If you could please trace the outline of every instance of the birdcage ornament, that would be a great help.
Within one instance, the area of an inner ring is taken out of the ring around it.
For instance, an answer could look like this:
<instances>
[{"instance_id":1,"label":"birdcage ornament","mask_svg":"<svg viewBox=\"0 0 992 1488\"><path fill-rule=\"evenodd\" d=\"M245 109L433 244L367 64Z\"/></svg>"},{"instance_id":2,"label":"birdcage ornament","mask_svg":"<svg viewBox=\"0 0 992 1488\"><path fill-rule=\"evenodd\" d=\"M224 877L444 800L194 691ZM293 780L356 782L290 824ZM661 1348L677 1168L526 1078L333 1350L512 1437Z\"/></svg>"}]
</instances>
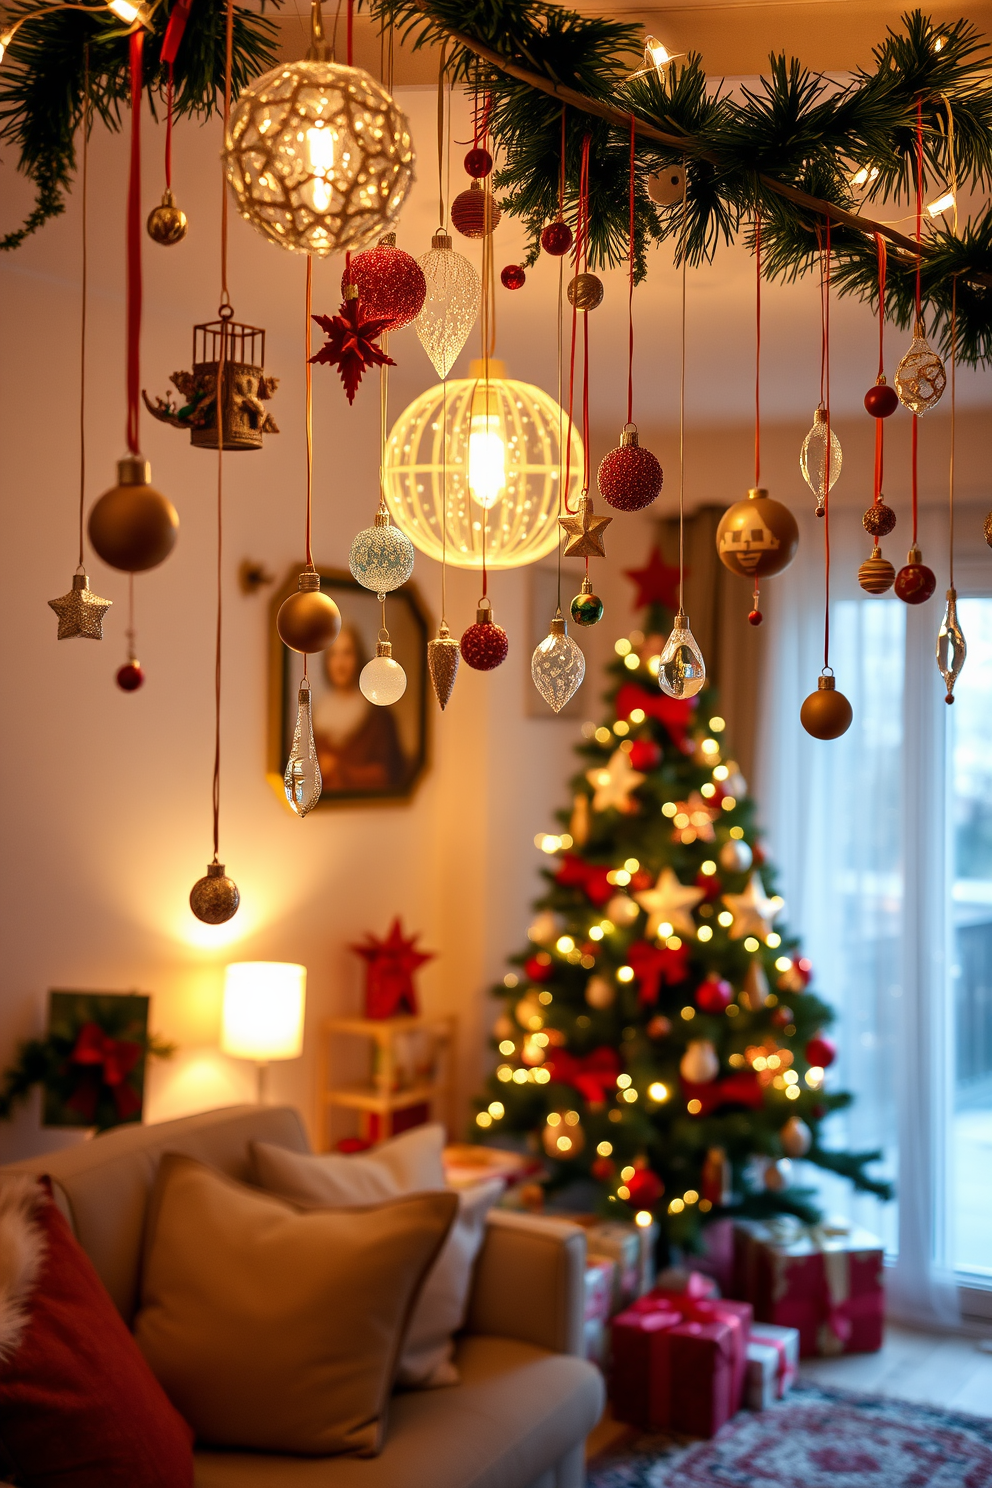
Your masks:
<instances>
[{"instance_id":1,"label":"birdcage ornament","mask_svg":"<svg viewBox=\"0 0 992 1488\"><path fill-rule=\"evenodd\" d=\"M221 383L221 437L224 451L261 449L264 435L280 432L266 405L278 386L278 379L264 373L265 330L235 322L229 305L222 307L217 320L193 326L193 370L174 372L170 379L182 402L171 391L152 402L143 390L144 403L154 417L178 429L189 429L193 447L214 450L218 449L218 419L216 397L219 365L223 363Z\"/></svg>"}]
</instances>

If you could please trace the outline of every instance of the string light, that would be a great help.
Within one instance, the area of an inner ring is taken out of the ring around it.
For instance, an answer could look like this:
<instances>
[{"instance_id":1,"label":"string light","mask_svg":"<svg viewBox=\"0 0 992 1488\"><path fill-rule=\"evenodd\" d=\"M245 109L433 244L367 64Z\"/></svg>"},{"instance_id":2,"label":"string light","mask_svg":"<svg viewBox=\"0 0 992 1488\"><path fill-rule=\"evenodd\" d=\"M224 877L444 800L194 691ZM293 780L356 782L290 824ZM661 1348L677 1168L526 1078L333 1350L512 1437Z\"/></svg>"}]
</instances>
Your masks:
<instances>
[{"instance_id":1,"label":"string light","mask_svg":"<svg viewBox=\"0 0 992 1488\"><path fill-rule=\"evenodd\" d=\"M932 219L955 207L956 199L954 191L949 189L935 200L927 204L926 211Z\"/></svg>"}]
</instances>

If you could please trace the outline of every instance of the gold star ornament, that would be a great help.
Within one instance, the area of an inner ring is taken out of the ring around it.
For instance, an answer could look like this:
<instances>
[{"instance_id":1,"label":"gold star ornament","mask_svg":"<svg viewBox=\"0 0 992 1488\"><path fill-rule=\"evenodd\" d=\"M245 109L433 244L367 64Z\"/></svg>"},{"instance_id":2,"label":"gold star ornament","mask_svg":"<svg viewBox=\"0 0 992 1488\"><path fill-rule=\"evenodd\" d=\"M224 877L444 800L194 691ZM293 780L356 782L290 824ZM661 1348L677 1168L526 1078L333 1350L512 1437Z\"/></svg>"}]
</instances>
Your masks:
<instances>
[{"instance_id":1,"label":"gold star ornament","mask_svg":"<svg viewBox=\"0 0 992 1488\"><path fill-rule=\"evenodd\" d=\"M646 938L651 939L658 935L660 927L665 924L670 925L671 930L687 937L693 937L697 929L690 913L704 897L704 890L683 885L671 868L667 866L661 873L653 889L641 891L634 896L639 905L649 914Z\"/></svg>"},{"instance_id":2,"label":"gold star ornament","mask_svg":"<svg viewBox=\"0 0 992 1488\"><path fill-rule=\"evenodd\" d=\"M587 779L594 788L592 811L601 812L613 808L625 814L632 814L638 810L638 802L631 799L631 792L645 781L646 776L632 768L627 751L619 747L611 756L607 766L591 769L586 772Z\"/></svg>"},{"instance_id":3,"label":"gold star ornament","mask_svg":"<svg viewBox=\"0 0 992 1488\"><path fill-rule=\"evenodd\" d=\"M605 557L604 535L606 527L611 523L612 517L594 515L592 498L587 495L579 497L578 512L574 515L558 518L559 524L567 538L563 557Z\"/></svg>"},{"instance_id":4,"label":"gold star ornament","mask_svg":"<svg viewBox=\"0 0 992 1488\"><path fill-rule=\"evenodd\" d=\"M724 894L721 899L734 916L729 931L730 938L737 940L751 935L764 940L770 932L773 922L784 906L781 899L766 897L760 877L756 873L751 876L744 894Z\"/></svg>"},{"instance_id":5,"label":"gold star ornament","mask_svg":"<svg viewBox=\"0 0 992 1488\"><path fill-rule=\"evenodd\" d=\"M103 639L103 617L113 603L96 595L90 590L88 576L84 573L77 573L73 575L71 590L67 594L47 602L58 616L58 640L73 638Z\"/></svg>"}]
</instances>

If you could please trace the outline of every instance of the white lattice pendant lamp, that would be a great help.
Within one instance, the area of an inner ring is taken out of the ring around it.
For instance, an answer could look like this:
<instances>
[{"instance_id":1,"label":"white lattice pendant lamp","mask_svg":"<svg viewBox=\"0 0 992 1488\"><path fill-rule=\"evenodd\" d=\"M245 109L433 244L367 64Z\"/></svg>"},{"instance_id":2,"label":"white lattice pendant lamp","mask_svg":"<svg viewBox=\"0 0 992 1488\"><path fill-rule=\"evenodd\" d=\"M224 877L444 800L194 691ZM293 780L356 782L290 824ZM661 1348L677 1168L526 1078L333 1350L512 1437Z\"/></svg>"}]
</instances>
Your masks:
<instances>
[{"instance_id":1,"label":"white lattice pendant lamp","mask_svg":"<svg viewBox=\"0 0 992 1488\"><path fill-rule=\"evenodd\" d=\"M516 567L533 562L553 551L558 541L559 470L564 478L565 462L559 439L569 439L569 420L555 400L540 388L505 377L504 363L490 358L488 383L483 360L472 362L469 377L431 388L409 405L395 423L387 441L383 477L384 497L395 522L425 555L442 559L444 523L447 527L446 561L461 568L482 568L484 518L486 564L493 569ZM584 445L572 426L568 498L574 504L580 494Z\"/></svg>"},{"instance_id":2,"label":"white lattice pendant lamp","mask_svg":"<svg viewBox=\"0 0 992 1488\"><path fill-rule=\"evenodd\" d=\"M335 62L323 37L319 0L313 0L312 40L306 61L276 66L243 92L232 111L225 147L226 174L241 215L269 240L285 248L321 256L366 248L394 224L414 177L414 154L408 121L386 90L364 70Z\"/></svg>"}]
</instances>

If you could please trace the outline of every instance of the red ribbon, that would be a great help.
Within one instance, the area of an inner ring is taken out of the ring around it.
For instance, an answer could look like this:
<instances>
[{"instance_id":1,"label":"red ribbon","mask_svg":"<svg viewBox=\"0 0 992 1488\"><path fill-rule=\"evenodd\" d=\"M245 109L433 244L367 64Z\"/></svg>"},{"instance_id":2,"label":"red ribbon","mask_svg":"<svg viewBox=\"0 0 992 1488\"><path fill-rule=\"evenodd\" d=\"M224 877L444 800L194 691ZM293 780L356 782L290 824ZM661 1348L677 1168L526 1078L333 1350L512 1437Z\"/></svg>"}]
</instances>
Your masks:
<instances>
[{"instance_id":1,"label":"red ribbon","mask_svg":"<svg viewBox=\"0 0 992 1488\"><path fill-rule=\"evenodd\" d=\"M686 980L688 976L689 947L685 944L675 949L664 946L655 946L646 941L642 940L631 945L627 954L627 962L632 967L639 982L639 1003L652 1004L657 1002L661 985L675 985Z\"/></svg>"},{"instance_id":2,"label":"red ribbon","mask_svg":"<svg viewBox=\"0 0 992 1488\"><path fill-rule=\"evenodd\" d=\"M758 1110L763 1105L764 1099L762 1087L753 1071L743 1071L713 1082L698 1084L682 1080L682 1091L686 1100L699 1100L701 1108L697 1115L708 1116L724 1105L736 1105Z\"/></svg>"},{"instance_id":3,"label":"red ribbon","mask_svg":"<svg viewBox=\"0 0 992 1488\"><path fill-rule=\"evenodd\" d=\"M591 864L574 854L565 854L554 880L562 887L575 887L583 891L592 904L598 907L603 907L616 891L608 880L609 869L602 865Z\"/></svg>"},{"instance_id":4,"label":"red ribbon","mask_svg":"<svg viewBox=\"0 0 992 1488\"><path fill-rule=\"evenodd\" d=\"M697 703L696 699L673 699L660 692L650 692L633 682L621 685L616 698L616 712L618 718L627 719L635 709L641 709L646 716L655 718L665 727L672 741L682 752L692 754L695 746L687 737L687 730L692 722Z\"/></svg>"},{"instance_id":5,"label":"red ribbon","mask_svg":"<svg viewBox=\"0 0 992 1488\"><path fill-rule=\"evenodd\" d=\"M129 41L131 99L131 140L130 169L127 204L127 350L126 377L127 405L126 442L131 455L140 453L139 434L140 378L140 341L142 310L142 235L140 114L141 110L144 30L140 27L131 33Z\"/></svg>"},{"instance_id":6,"label":"red ribbon","mask_svg":"<svg viewBox=\"0 0 992 1488\"><path fill-rule=\"evenodd\" d=\"M164 35L160 54L162 62L170 66L175 62L178 50L184 34L191 8L192 0L178 0L170 15Z\"/></svg>"},{"instance_id":7,"label":"red ribbon","mask_svg":"<svg viewBox=\"0 0 992 1488\"><path fill-rule=\"evenodd\" d=\"M603 1046L585 1056L577 1057L564 1050L556 1049L546 1061L544 1067L550 1075L552 1081L573 1086L591 1104L602 1104L616 1090L616 1079L620 1071L620 1059L613 1047Z\"/></svg>"},{"instance_id":8,"label":"red ribbon","mask_svg":"<svg viewBox=\"0 0 992 1488\"><path fill-rule=\"evenodd\" d=\"M135 1041L114 1039L94 1022L88 1022L80 1028L70 1062L98 1075L99 1082L111 1090L120 1117L125 1120L140 1109L141 1101L136 1092L125 1082L141 1058L142 1046ZM97 1082L85 1081L66 1103L85 1117L93 1118L100 1092Z\"/></svg>"}]
</instances>

